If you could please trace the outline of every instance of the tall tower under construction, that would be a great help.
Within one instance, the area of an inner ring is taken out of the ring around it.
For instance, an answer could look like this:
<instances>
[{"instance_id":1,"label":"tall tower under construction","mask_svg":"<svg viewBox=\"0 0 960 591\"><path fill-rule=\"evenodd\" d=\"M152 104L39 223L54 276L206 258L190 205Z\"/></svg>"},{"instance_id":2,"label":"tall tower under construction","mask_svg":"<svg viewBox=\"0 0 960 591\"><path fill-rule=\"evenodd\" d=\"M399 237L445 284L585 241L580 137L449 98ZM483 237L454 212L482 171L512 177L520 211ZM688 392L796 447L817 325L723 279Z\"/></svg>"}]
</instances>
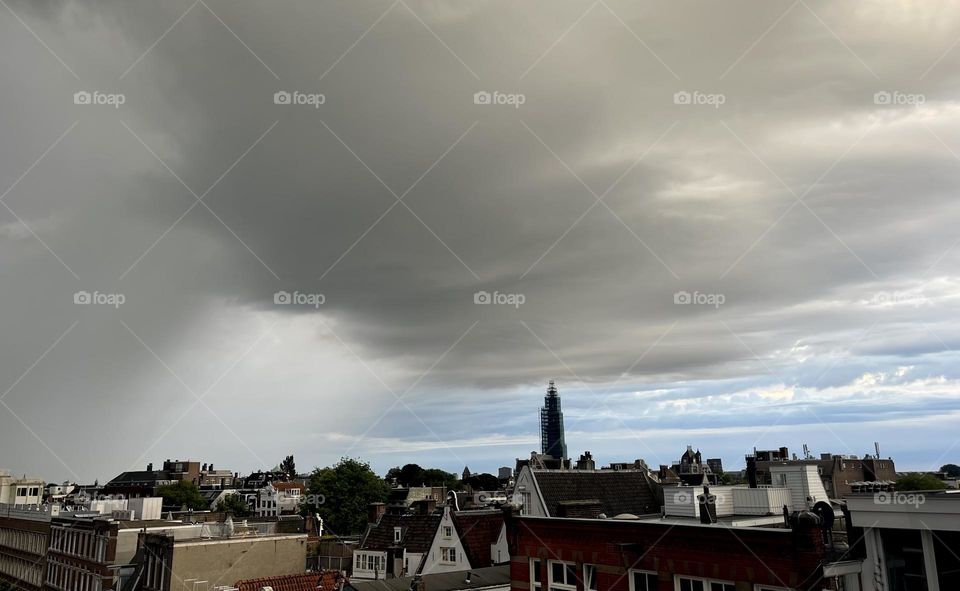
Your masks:
<instances>
[{"instance_id":1,"label":"tall tower under construction","mask_svg":"<svg viewBox=\"0 0 960 591\"><path fill-rule=\"evenodd\" d=\"M544 401L544 405L540 411L541 435L541 452L559 459L567 459L567 449L564 436L563 414L561 408L561 401L554 380L550 380Z\"/></svg>"}]
</instances>

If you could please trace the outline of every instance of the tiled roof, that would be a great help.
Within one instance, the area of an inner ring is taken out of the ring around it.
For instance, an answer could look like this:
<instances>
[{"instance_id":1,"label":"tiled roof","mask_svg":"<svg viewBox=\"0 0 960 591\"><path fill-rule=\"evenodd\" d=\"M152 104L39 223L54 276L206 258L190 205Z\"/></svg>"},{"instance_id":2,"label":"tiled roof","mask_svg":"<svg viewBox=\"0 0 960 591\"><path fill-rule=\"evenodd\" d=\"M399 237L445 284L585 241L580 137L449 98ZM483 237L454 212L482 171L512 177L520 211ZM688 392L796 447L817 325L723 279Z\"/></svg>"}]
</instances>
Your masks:
<instances>
[{"instance_id":1,"label":"tiled roof","mask_svg":"<svg viewBox=\"0 0 960 591\"><path fill-rule=\"evenodd\" d=\"M428 552L438 530L442 516L437 513L427 515L414 514L402 515L383 515L377 524L369 529L361 546L362 549L383 549L399 545L405 548L407 552L422 553ZM394 527L401 527L401 540L398 544L394 540Z\"/></svg>"},{"instance_id":2,"label":"tiled roof","mask_svg":"<svg viewBox=\"0 0 960 591\"><path fill-rule=\"evenodd\" d=\"M305 491L306 489L305 485L299 482L272 482L271 484L275 490L282 491L286 491L293 490L297 489L301 491Z\"/></svg>"},{"instance_id":3,"label":"tiled roof","mask_svg":"<svg viewBox=\"0 0 960 591\"><path fill-rule=\"evenodd\" d=\"M108 483L113 485L135 483L164 481L173 479L167 471L129 471L122 473L113 479Z\"/></svg>"},{"instance_id":4,"label":"tiled roof","mask_svg":"<svg viewBox=\"0 0 960 591\"><path fill-rule=\"evenodd\" d=\"M462 511L453 513L453 520L464 548L467 557L472 568L480 568L492 566L491 545L496 543L504 523L503 514L499 511L481 511Z\"/></svg>"},{"instance_id":5,"label":"tiled roof","mask_svg":"<svg viewBox=\"0 0 960 591\"><path fill-rule=\"evenodd\" d=\"M602 513L611 518L617 515L626 513L638 515L656 513L659 509L659 503L644 472L631 470L625 471L602 470L597 471L559 470L534 470L534 475L550 516L558 516L561 503L568 503L572 501L591 501L598 502Z\"/></svg>"},{"instance_id":6,"label":"tiled roof","mask_svg":"<svg viewBox=\"0 0 960 591\"><path fill-rule=\"evenodd\" d=\"M276 591L315 591L319 589L326 591L334 591L340 588L343 577L338 571L324 571L318 572L279 576L238 581L233 585L241 591L259 591L264 587L269 587Z\"/></svg>"}]
</instances>

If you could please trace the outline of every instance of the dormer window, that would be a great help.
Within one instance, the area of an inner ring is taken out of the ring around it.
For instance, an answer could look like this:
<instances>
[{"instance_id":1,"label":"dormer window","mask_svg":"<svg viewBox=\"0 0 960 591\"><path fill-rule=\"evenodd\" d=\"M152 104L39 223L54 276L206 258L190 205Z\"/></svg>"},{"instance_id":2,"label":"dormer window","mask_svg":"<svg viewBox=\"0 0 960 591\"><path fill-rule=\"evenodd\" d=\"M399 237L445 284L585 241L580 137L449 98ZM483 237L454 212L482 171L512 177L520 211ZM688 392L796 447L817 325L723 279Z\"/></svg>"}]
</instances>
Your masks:
<instances>
[{"instance_id":1,"label":"dormer window","mask_svg":"<svg viewBox=\"0 0 960 591\"><path fill-rule=\"evenodd\" d=\"M400 543L402 539L402 528L400 527L395 527L394 530L394 543Z\"/></svg>"}]
</instances>

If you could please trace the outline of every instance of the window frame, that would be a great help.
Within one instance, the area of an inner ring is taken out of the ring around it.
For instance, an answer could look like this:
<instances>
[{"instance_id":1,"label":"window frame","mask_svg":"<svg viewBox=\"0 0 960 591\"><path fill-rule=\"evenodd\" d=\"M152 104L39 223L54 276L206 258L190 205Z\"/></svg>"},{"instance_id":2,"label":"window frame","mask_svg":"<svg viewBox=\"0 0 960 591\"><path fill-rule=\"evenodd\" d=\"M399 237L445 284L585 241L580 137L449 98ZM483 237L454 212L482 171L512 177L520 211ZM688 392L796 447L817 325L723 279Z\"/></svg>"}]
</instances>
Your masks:
<instances>
[{"instance_id":1,"label":"window frame","mask_svg":"<svg viewBox=\"0 0 960 591\"><path fill-rule=\"evenodd\" d=\"M530 557L529 560L529 583L531 591L541 591L543 584L542 562L540 558Z\"/></svg>"},{"instance_id":2,"label":"window frame","mask_svg":"<svg viewBox=\"0 0 960 591\"><path fill-rule=\"evenodd\" d=\"M556 589L564 591L578 591L579 576L576 562L572 562L557 560L548 560L548 578L547 582L549 591ZM565 568L563 571L565 574L563 583L554 581L554 565L561 565ZM569 581L569 575L572 573L573 579L572 585Z\"/></svg>"},{"instance_id":3,"label":"window frame","mask_svg":"<svg viewBox=\"0 0 960 591\"><path fill-rule=\"evenodd\" d=\"M659 579L659 573L655 571L651 571L642 569L628 569L629 585L629 591L657 591L657 586ZM636 589L634 576L639 574L650 576L651 574L654 578L654 585L651 589L647 584L647 589L641 589L643 590Z\"/></svg>"},{"instance_id":4,"label":"window frame","mask_svg":"<svg viewBox=\"0 0 960 591\"><path fill-rule=\"evenodd\" d=\"M442 546L441 548L440 561L445 564L456 564L457 560L456 546Z\"/></svg>"},{"instance_id":5,"label":"window frame","mask_svg":"<svg viewBox=\"0 0 960 591\"><path fill-rule=\"evenodd\" d=\"M736 583L733 581L718 579L713 579L702 577L683 575L678 574L674 576L674 587L675 591L681 591L681 579L702 583L703 591L713 591L711 587L713 584L726 585L733 587L733 591L736 591Z\"/></svg>"},{"instance_id":6,"label":"window frame","mask_svg":"<svg viewBox=\"0 0 960 591\"><path fill-rule=\"evenodd\" d=\"M581 571L583 588L583 591L598 591L598 569L596 564L590 563L583 563ZM592 570L592 586L590 586L591 578L587 573Z\"/></svg>"}]
</instances>

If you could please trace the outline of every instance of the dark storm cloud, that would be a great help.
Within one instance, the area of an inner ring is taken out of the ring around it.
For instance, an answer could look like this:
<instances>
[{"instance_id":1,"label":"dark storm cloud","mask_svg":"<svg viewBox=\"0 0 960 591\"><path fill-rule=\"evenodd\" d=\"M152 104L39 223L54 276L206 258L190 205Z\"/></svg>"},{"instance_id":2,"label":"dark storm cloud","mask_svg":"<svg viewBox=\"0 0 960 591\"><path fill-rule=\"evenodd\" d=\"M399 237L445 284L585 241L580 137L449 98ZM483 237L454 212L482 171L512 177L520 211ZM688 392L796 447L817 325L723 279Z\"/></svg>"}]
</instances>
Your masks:
<instances>
[{"instance_id":1,"label":"dark storm cloud","mask_svg":"<svg viewBox=\"0 0 960 591\"><path fill-rule=\"evenodd\" d=\"M483 413L467 403L480 390L508 436L520 436L524 424L509 416L524 393L554 375L601 392L613 381L645 387L689 380L700 393L770 379L811 388L842 387L865 373L903 365L949 366L930 359L956 343L955 292L958 160L957 52L949 52L960 13L952 5L885 2L871 12L825 3L673 3L643 8L628 3L378 2L328 4L205 1L136 5L126 2L12 2L3 20L2 177L10 211L0 209L3 310L2 374L11 386L76 319L81 321L4 399L39 436L7 429L5 438L26 437L62 451L76 434L57 409L69 403L84 421L107 413L119 419L114 442L146 432L162 449L195 455L215 430L234 445L280 452L253 434L249 413L266 395L290 405L309 403L311 392L324 410L297 419L290 436L301 450L318 431L360 435L395 398L415 383L408 400L424 416L439 405ZM431 440L454 438L448 427L431 423L432 434L401 405L370 434ZM125 294L121 309L78 308L71 300L77 290ZM76 454L63 462L87 471L139 459L140 449L103 460ZM321 310L273 304L280 291L324 294ZM122 107L72 104L75 91L124 94ZM477 291L523 294L522 306L474 305ZM277 91L324 94L323 105L275 105ZM524 94L523 105L475 105L477 91ZM200 395L213 383L210 410L200 405L165 436L194 397L181 382ZM675 304L676 292L724 296L721 306ZM724 96L722 105L674 103L677 93ZM922 99L922 105L876 103L877 92ZM342 400L354 395L371 401L364 413ZM69 128L69 132L21 181L15 182ZM236 463L259 464L262 459L230 455ZM926 412L946 412L940 398Z\"/></svg>"}]
</instances>

